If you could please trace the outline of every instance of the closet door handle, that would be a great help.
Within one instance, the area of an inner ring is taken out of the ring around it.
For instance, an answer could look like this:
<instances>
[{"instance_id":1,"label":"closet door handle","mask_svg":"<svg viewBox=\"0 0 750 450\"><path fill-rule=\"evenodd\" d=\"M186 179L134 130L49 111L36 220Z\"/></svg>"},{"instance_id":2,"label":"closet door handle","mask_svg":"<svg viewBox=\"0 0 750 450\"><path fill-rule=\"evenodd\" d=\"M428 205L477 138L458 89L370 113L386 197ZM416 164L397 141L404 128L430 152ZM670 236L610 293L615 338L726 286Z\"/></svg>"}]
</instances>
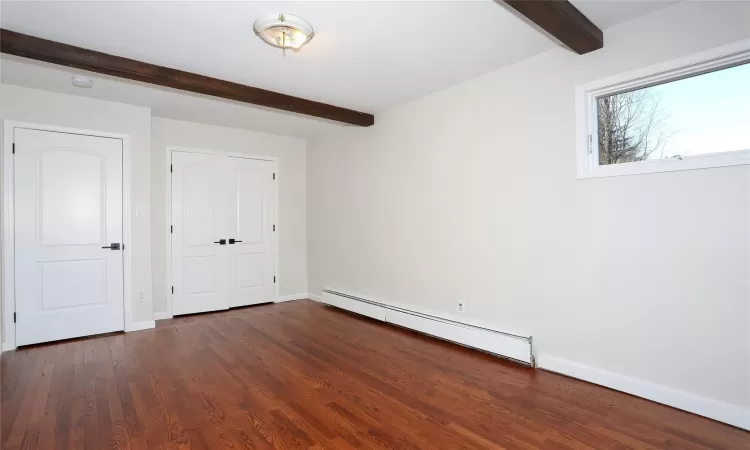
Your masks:
<instances>
[{"instance_id":1,"label":"closet door handle","mask_svg":"<svg viewBox=\"0 0 750 450\"><path fill-rule=\"evenodd\" d=\"M101 247L104 249L119 250L121 249L121 244L119 243L113 243L109 246L105 246Z\"/></svg>"},{"instance_id":2,"label":"closet door handle","mask_svg":"<svg viewBox=\"0 0 750 450\"><path fill-rule=\"evenodd\" d=\"M230 238L228 243L231 244L239 243L243 241L240 240L232 239Z\"/></svg>"},{"instance_id":3,"label":"closet door handle","mask_svg":"<svg viewBox=\"0 0 750 450\"><path fill-rule=\"evenodd\" d=\"M226 243L226 239L221 239L218 241L213 242L216 244L225 245Z\"/></svg>"}]
</instances>

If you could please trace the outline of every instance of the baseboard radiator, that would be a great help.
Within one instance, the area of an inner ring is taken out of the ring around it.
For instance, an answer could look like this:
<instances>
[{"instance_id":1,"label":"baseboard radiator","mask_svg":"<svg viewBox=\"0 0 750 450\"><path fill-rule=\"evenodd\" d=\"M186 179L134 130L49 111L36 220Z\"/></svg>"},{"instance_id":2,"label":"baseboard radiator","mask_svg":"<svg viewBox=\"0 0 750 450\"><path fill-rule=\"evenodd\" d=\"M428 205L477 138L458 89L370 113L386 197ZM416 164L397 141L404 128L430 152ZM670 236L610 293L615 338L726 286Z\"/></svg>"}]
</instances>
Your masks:
<instances>
[{"instance_id":1,"label":"baseboard radiator","mask_svg":"<svg viewBox=\"0 0 750 450\"><path fill-rule=\"evenodd\" d=\"M477 326L414 311L382 303L329 289L323 289L321 302L325 304L423 333L435 337L520 362L535 367L532 344L533 340L531 336L523 336Z\"/></svg>"}]
</instances>

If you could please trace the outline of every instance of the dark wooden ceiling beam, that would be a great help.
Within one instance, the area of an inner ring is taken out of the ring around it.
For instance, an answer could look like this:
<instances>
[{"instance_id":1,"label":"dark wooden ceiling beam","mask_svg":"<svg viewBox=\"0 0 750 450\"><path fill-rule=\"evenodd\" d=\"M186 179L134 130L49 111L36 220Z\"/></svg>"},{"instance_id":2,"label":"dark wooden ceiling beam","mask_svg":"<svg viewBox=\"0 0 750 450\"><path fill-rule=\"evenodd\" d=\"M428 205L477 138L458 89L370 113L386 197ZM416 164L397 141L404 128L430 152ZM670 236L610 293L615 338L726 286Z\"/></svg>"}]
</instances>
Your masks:
<instances>
[{"instance_id":1,"label":"dark wooden ceiling beam","mask_svg":"<svg viewBox=\"0 0 750 450\"><path fill-rule=\"evenodd\" d=\"M52 41L3 29L0 29L0 51L4 53L60 65L176 89L287 111L359 126L370 126L374 124L374 115L245 85L126 58Z\"/></svg>"},{"instance_id":2,"label":"dark wooden ceiling beam","mask_svg":"<svg viewBox=\"0 0 750 450\"><path fill-rule=\"evenodd\" d=\"M599 49L603 47L603 32L582 13L567 0L501 0L507 5L531 21L564 44L579 54L584 54Z\"/></svg>"}]
</instances>

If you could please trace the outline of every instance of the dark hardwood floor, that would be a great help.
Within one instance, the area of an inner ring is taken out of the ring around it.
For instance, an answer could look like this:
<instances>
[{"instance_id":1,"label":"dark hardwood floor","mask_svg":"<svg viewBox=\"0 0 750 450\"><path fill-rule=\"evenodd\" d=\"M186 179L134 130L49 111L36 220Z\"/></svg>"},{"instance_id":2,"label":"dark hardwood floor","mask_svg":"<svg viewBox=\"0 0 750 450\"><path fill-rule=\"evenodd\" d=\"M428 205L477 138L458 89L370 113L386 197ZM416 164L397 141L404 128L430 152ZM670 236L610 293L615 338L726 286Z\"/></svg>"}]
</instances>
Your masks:
<instances>
[{"instance_id":1,"label":"dark hardwood floor","mask_svg":"<svg viewBox=\"0 0 750 450\"><path fill-rule=\"evenodd\" d=\"M750 433L638 398L576 380L520 365L306 301L299 301L161 321L154 330L60 343L7 352L2 357L2 447L10 449L188 449L345 448L438 449L447 448L570 449L750 449Z\"/></svg>"}]
</instances>

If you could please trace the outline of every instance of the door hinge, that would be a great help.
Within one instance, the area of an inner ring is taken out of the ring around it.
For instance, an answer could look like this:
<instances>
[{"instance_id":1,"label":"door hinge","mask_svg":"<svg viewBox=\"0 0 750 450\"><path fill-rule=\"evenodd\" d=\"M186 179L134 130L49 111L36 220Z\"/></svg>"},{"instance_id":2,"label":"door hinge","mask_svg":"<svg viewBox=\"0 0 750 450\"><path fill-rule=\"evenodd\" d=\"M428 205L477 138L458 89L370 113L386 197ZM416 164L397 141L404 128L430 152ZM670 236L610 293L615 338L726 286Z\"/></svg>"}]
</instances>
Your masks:
<instances>
[{"instance_id":1,"label":"door hinge","mask_svg":"<svg viewBox=\"0 0 750 450\"><path fill-rule=\"evenodd\" d=\"M273 180L277 179L276 178L276 174L274 172L273 174Z\"/></svg>"},{"instance_id":2,"label":"door hinge","mask_svg":"<svg viewBox=\"0 0 750 450\"><path fill-rule=\"evenodd\" d=\"M276 283L276 276L274 276L274 283Z\"/></svg>"},{"instance_id":3,"label":"door hinge","mask_svg":"<svg viewBox=\"0 0 750 450\"><path fill-rule=\"evenodd\" d=\"M13 318L13 322L16 323L16 314L14 311Z\"/></svg>"},{"instance_id":4,"label":"door hinge","mask_svg":"<svg viewBox=\"0 0 750 450\"><path fill-rule=\"evenodd\" d=\"M174 294L174 286L171 287L172 294Z\"/></svg>"},{"instance_id":5,"label":"door hinge","mask_svg":"<svg viewBox=\"0 0 750 450\"><path fill-rule=\"evenodd\" d=\"M170 233L173 233L173 227L174 226L170 225Z\"/></svg>"},{"instance_id":6,"label":"door hinge","mask_svg":"<svg viewBox=\"0 0 750 450\"><path fill-rule=\"evenodd\" d=\"M173 172L173 166L174 165L170 164L170 172Z\"/></svg>"},{"instance_id":7,"label":"door hinge","mask_svg":"<svg viewBox=\"0 0 750 450\"><path fill-rule=\"evenodd\" d=\"M12 143L12 153L15 154L15 143Z\"/></svg>"},{"instance_id":8,"label":"door hinge","mask_svg":"<svg viewBox=\"0 0 750 450\"><path fill-rule=\"evenodd\" d=\"M274 223L273 228L274 233L276 230L276 226Z\"/></svg>"},{"instance_id":9,"label":"door hinge","mask_svg":"<svg viewBox=\"0 0 750 450\"><path fill-rule=\"evenodd\" d=\"M590 134L588 136L588 151L590 154L593 153L592 148L593 140L593 136L594 135Z\"/></svg>"}]
</instances>

